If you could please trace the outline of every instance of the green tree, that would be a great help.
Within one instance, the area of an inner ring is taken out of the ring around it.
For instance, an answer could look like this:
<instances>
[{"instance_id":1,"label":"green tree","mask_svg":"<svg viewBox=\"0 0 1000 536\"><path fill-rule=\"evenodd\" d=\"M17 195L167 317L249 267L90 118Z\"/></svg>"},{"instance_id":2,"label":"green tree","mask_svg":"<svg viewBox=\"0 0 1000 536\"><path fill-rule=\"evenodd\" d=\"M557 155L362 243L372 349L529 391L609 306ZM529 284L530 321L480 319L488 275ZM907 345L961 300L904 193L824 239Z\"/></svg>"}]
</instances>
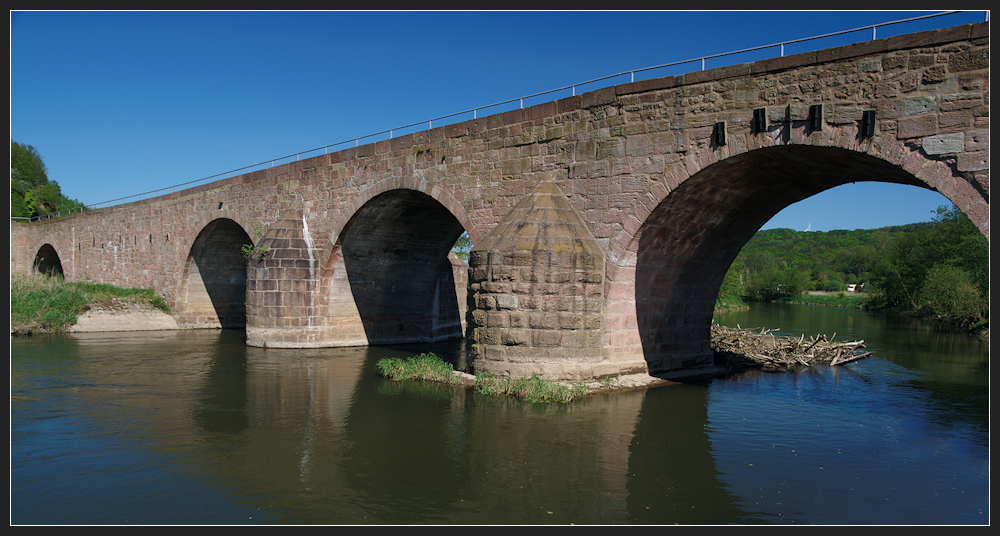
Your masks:
<instances>
[{"instance_id":1,"label":"green tree","mask_svg":"<svg viewBox=\"0 0 1000 536\"><path fill-rule=\"evenodd\" d=\"M798 270L783 270L776 267L772 267L756 273L750 278L746 286L743 297L752 301L768 301L801 295L806 290L808 273Z\"/></svg>"},{"instance_id":2,"label":"green tree","mask_svg":"<svg viewBox=\"0 0 1000 536\"><path fill-rule=\"evenodd\" d=\"M932 221L872 230L801 232L788 229L773 229L756 233L744 246L730 267L721 285L720 296L738 296L747 301L770 300L796 295L805 290L843 291L848 283L862 284L870 297L865 307L932 315L950 322L967 325L978 313L983 321L988 319L989 275L989 242L958 208L942 206L933 212ZM978 309L972 305L978 297Z\"/></svg>"},{"instance_id":3,"label":"green tree","mask_svg":"<svg viewBox=\"0 0 1000 536\"><path fill-rule=\"evenodd\" d=\"M982 308L984 304L979 290L973 283L968 273L961 268L944 264L939 264L929 269L920 292L921 303L931 315L951 323L966 327L970 326L983 319Z\"/></svg>"},{"instance_id":4,"label":"green tree","mask_svg":"<svg viewBox=\"0 0 1000 536\"><path fill-rule=\"evenodd\" d=\"M878 291L887 308L916 310L918 306L918 293L926 274L926 260L929 235L924 228L915 232L905 233L891 239L885 237L879 248L881 254L877 256L871 268L871 285Z\"/></svg>"},{"instance_id":5,"label":"green tree","mask_svg":"<svg viewBox=\"0 0 1000 536\"><path fill-rule=\"evenodd\" d=\"M970 276L970 281L984 296L988 296L989 278L989 243L968 218L954 206L949 209L943 206L938 208L934 219L935 229L932 240L937 247L936 261L963 269Z\"/></svg>"},{"instance_id":6,"label":"green tree","mask_svg":"<svg viewBox=\"0 0 1000 536\"><path fill-rule=\"evenodd\" d=\"M15 175L18 180L31 187L37 187L48 183L47 169L41 157L33 146L22 144L11 140L11 167L12 179Z\"/></svg>"},{"instance_id":7,"label":"green tree","mask_svg":"<svg viewBox=\"0 0 1000 536\"><path fill-rule=\"evenodd\" d=\"M733 263L725 275L719 291L719 296L731 297L742 296L744 293L744 284L743 279L746 269L743 260L738 258Z\"/></svg>"},{"instance_id":8,"label":"green tree","mask_svg":"<svg viewBox=\"0 0 1000 536\"><path fill-rule=\"evenodd\" d=\"M871 267L871 284L879 300L872 305L900 311L931 315L951 323L967 326L988 318L989 264L988 241L960 210L953 206L949 208L943 206L938 208L930 225L920 227L885 239L884 244Z\"/></svg>"},{"instance_id":9,"label":"green tree","mask_svg":"<svg viewBox=\"0 0 1000 536\"><path fill-rule=\"evenodd\" d=\"M80 202L66 197L62 193L58 182L48 179L48 171L41 156L33 146L19 143L11 140L11 217L34 217L81 206Z\"/></svg>"},{"instance_id":10,"label":"green tree","mask_svg":"<svg viewBox=\"0 0 1000 536\"><path fill-rule=\"evenodd\" d=\"M12 192L12 215L17 216L28 216L33 215L36 210L38 204L35 195L31 190L21 195L19 193L15 204L15 199Z\"/></svg>"},{"instance_id":11,"label":"green tree","mask_svg":"<svg viewBox=\"0 0 1000 536\"><path fill-rule=\"evenodd\" d=\"M467 232L464 232L457 240L453 247L453 250L459 258L460 258L464 261L468 262L469 254L473 246L470 238Z\"/></svg>"}]
</instances>

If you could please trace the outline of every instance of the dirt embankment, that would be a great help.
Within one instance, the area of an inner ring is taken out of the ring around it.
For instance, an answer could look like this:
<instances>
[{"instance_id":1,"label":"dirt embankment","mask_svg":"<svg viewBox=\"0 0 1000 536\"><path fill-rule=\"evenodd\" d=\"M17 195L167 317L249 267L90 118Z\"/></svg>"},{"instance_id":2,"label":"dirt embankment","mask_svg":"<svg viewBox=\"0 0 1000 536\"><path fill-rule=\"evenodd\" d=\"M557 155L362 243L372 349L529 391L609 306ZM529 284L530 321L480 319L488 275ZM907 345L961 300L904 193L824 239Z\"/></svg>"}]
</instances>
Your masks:
<instances>
[{"instance_id":1,"label":"dirt embankment","mask_svg":"<svg viewBox=\"0 0 1000 536\"><path fill-rule=\"evenodd\" d=\"M77 322L67 331L74 333L132 331L173 330L180 329L178 325L172 316L148 304L134 303L129 303L123 300L114 300L111 304L93 307L83 314L78 316Z\"/></svg>"}]
</instances>

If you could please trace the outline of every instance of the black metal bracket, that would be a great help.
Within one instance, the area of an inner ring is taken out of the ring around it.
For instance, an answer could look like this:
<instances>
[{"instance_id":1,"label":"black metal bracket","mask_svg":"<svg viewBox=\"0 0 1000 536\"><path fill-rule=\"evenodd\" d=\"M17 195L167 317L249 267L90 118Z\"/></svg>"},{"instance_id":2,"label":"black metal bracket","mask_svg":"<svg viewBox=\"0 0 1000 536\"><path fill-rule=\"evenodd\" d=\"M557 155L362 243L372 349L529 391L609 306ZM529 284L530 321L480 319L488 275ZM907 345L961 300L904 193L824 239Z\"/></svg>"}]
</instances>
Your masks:
<instances>
[{"instance_id":1,"label":"black metal bracket","mask_svg":"<svg viewBox=\"0 0 1000 536\"><path fill-rule=\"evenodd\" d=\"M870 137L874 136L875 130L875 110L867 110L863 112L860 128L861 137Z\"/></svg>"},{"instance_id":2,"label":"black metal bracket","mask_svg":"<svg viewBox=\"0 0 1000 536\"><path fill-rule=\"evenodd\" d=\"M809 116L809 124L810 130L815 131L822 130L823 120L822 104L816 104L811 106L810 105Z\"/></svg>"},{"instance_id":3,"label":"black metal bracket","mask_svg":"<svg viewBox=\"0 0 1000 536\"><path fill-rule=\"evenodd\" d=\"M713 128L712 137L712 143L716 146L721 146L725 145L726 141L725 122L716 122Z\"/></svg>"},{"instance_id":4,"label":"black metal bracket","mask_svg":"<svg viewBox=\"0 0 1000 536\"><path fill-rule=\"evenodd\" d=\"M751 125L752 133L756 134L765 132L767 127L766 110L763 108L753 110L753 117Z\"/></svg>"}]
</instances>

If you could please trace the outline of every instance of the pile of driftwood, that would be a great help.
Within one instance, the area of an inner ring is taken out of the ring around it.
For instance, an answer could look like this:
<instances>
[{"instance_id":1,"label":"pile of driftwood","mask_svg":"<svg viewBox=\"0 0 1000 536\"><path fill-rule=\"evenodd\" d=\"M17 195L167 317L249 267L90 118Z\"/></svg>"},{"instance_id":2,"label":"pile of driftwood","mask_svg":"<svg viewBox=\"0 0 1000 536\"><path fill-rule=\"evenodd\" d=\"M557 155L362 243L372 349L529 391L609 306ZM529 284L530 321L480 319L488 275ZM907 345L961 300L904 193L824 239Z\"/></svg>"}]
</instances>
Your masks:
<instances>
[{"instance_id":1,"label":"pile of driftwood","mask_svg":"<svg viewBox=\"0 0 1000 536\"><path fill-rule=\"evenodd\" d=\"M828 339L825 335L814 336L809 339L774 335L774 330L762 329L758 331L739 328L733 328L714 324L712 328L711 343L717 357L722 359L726 365L739 367L754 366L769 370L781 370L796 366L810 366L814 363L828 363L832 365L841 365L871 356L873 352L861 350L865 347L864 341L853 341L833 342L836 334Z\"/></svg>"}]
</instances>

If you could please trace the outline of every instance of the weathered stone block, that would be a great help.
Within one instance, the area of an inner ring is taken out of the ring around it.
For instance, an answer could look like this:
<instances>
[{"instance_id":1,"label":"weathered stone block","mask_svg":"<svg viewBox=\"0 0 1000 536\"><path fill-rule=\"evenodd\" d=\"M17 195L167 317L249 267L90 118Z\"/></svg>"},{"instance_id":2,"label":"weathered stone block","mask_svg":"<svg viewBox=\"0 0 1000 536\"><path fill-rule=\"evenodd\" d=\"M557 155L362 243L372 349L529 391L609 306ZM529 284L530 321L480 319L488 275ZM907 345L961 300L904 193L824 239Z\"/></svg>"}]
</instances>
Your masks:
<instances>
[{"instance_id":1,"label":"weathered stone block","mask_svg":"<svg viewBox=\"0 0 1000 536\"><path fill-rule=\"evenodd\" d=\"M528 345L530 342L530 331L525 329L509 329L504 331L503 336L503 344L507 346L517 346Z\"/></svg>"},{"instance_id":2,"label":"weathered stone block","mask_svg":"<svg viewBox=\"0 0 1000 536\"><path fill-rule=\"evenodd\" d=\"M981 94L977 93L962 93L960 94L953 94L941 96L941 111L947 111L973 109L982 104L983 98Z\"/></svg>"},{"instance_id":3,"label":"weathered stone block","mask_svg":"<svg viewBox=\"0 0 1000 536\"><path fill-rule=\"evenodd\" d=\"M954 130L969 126L972 122L970 115L967 111L959 110L960 111L945 112L938 114L939 128L944 131Z\"/></svg>"},{"instance_id":4,"label":"weathered stone block","mask_svg":"<svg viewBox=\"0 0 1000 536\"><path fill-rule=\"evenodd\" d=\"M936 56L929 54L910 54L908 64L908 69L913 70L919 70L932 65L936 64Z\"/></svg>"},{"instance_id":5,"label":"weathered stone block","mask_svg":"<svg viewBox=\"0 0 1000 536\"><path fill-rule=\"evenodd\" d=\"M976 130L974 131L967 132L965 138L966 142L965 151L972 151L989 150L989 130Z\"/></svg>"},{"instance_id":6,"label":"weathered stone block","mask_svg":"<svg viewBox=\"0 0 1000 536\"><path fill-rule=\"evenodd\" d=\"M945 154L961 152L964 148L965 142L963 133L954 133L952 134L944 134L925 137L922 141L922 149L928 154Z\"/></svg>"},{"instance_id":7,"label":"weathered stone block","mask_svg":"<svg viewBox=\"0 0 1000 536\"><path fill-rule=\"evenodd\" d=\"M515 328L525 328L529 327L528 317L527 313L519 311L511 311L509 314L509 321L510 327Z\"/></svg>"},{"instance_id":8,"label":"weathered stone block","mask_svg":"<svg viewBox=\"0 0 1000 536\"><path fill-rule=\"evenodd\" d=\"M498 283L486 281L480 283L482 292L487 293L495 294L499 294L503 293L506 294L511 292L511 285L508 283Z\"/></svg>"},{"instance_id":9,"label":"weathered stone block","mask_svg":"<svg viewBox=\"0 0 1000 536\"><path fill-rule=\"evenodd\" d=\"M900 139L907 139L928 136L935 134L937 130L937 117L933 114L925 114L917 117L899 119L897 126L897 137Z\"/></svg>"},{"instance_id":10,"label":"weathered stone block","mask_svg":"<svg viewBox=\"0 0 1000 536\"><path fill-rule=\"evenodd\" d=\"M921 83L926 85L929 84L937 84L942 82L945 80L947 73L944 66L939 66L930 67L923 72L921 79Z\"/></svg>"},{"instance_id":11,"label":"weathered stone block","mask_svg":"<svg viewBox=\"0 0 1000 536\"><path fill-rule=\"evenodd\" d=\"M904 103L903 110L905 115L909 116L923 114L932 112L936 109L937 99L935 96L921 96L917 97L911 97L904 99Z\"/></svg>"},{"instance_id":12,"label":"weathered stone block","mask_svg":"<svg viewBox=\"0 0 1000 536\"><path fill-rule=\"evenodd\" d=\"M516 295L504 294L500 294L496 296L496 305L498 309L505 310L516 310L518 307L518 298Z\"/></svg>"},{"instance_id":13,"label":"weathered stone block","mask_svg":"<svg viewBox=\"0 0 1000 536\"><path fill-rule=\"evenodd\" d=\"M531 332L532 338L532 346L544 348L545 347L559 347L562 343L563 332L559 330L535 330Z\"/></svg>"},{"instance_id":14,"label":"weathered stone block","mask_svg":"<svg viewBox=\"0 0 1000 536\"><path fill-rule=\"evenodd\" d=\"M948 60L948 70L951 72L956 72L976 70L989 68L989 48L956 53L951 55Z\"/></svg>"},{"instance_id":15,"label":"weathered stone block","mask_svg":"<svg viewBox=\"0 0 1000 536\"><path fill-rule=\"evenodd\" d=\"M487 311L479 309L475 309L469 312L470 324L471 327L486 327L487 321Z\"/></svg>"},{"instance_id":16,"label":"weathered stone block","mask_svg":"<svg viewBox=\"0 0 1000 536\"><path fill-rule=\"evenodd\" d=\"M960 171L980 171L989 169L989 150L984 151L978 151L959 154L957 159L956 168Z\"/></svg>"},{"instance_id":17,"label":"weathered stone block","mask_svg":"<svg viewBox=\"0 0 1000 536\"><path fill-rule=\"evenodd\" d=\"M504 312L499 312L491 311L486 313L486 326L489 328L504 328L509 326L508 315Z\"/></svg>"},{"instance_id":18,"label":"weathered stone block","mask_svg":"<svg viewBox=\"0 0 1000 536\"><path fill-rule=\"evenodd\" d=\"M558 326L561 329L583 329L583 317L578 314L572 313L559 313L558 318L559 323Z\"/></svg>"},{"instance_id":19,"label":"weathered stone block","mask_svg":"<svg viewBox=\"0 0 1000 536\"><path fill-rule=\"evenodd\" d=\"M558 315L548 312L532 312L528 314L528 324L531 329L556 329L559 327L558 322Z\"/></svg>"}]
</instances>

